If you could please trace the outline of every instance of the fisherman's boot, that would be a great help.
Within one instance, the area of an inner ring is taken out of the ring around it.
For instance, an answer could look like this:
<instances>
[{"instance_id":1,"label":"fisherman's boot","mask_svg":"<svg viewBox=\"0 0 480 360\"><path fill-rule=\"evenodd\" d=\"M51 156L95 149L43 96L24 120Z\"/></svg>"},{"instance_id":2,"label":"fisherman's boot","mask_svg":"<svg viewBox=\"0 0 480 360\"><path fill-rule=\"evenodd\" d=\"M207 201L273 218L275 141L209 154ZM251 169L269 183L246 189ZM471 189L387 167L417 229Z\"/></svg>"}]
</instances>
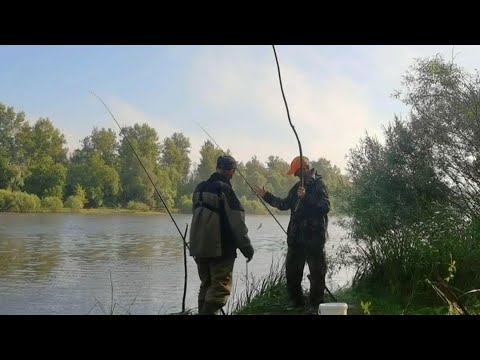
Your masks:
<instances>
[{"instance_id":1,"label":"fisherman's boot","mask_svg":"<svg viewBox=\"0 0 480 360\"><path fill-rule=\"evenodd\" d=\"M318 314L319 305L324 302L324 297L325 285L321 278L317 279L308 274L308 278L310 281L309 306L308 312L312 314Z\"/></svg>"},{"instance_id":2,"label":"fisherman's boot","mask_svg":"<svg viewBox=\"0 0 480 360\"><path fill-rule=\"evenodd\" d=\"M206 301L203 305L201 312L199 312L199 315L217 315L217 314L219 310L219 306L215 304L207 302Z\"/></svg>"},{"instance_id":3,"label":"fisherman's boot","mask_svg":"<svg viewBox=\"0 0 480 360\"><path fill-rule=\"evenodd\" d=\"M198 315L200 315L202 310L204 306L205 300L200 300L199 298L198 303Z\"/></svg>"}]
</instances>

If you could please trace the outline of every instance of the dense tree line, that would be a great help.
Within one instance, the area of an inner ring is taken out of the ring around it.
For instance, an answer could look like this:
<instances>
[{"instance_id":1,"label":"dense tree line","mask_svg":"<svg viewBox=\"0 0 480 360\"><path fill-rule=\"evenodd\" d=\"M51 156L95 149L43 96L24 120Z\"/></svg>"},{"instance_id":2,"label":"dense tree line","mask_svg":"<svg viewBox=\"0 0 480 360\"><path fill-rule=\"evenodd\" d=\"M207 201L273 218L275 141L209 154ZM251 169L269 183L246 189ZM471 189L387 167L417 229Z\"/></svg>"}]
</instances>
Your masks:
<instances>
[{"instance_id":1,"label":"dense tree line","mask_svg":"<svg viewBox=\"0 0 480 360\"><path fill-rule=\"evenodd\" d=\"M51 120L41 118L31 126L25 118L25 114L0 103L0 189L4 189L0 206L3 211L19 210L20 200L14 198L21 192L35 196L36 207L43 206L55 209L64 206L76 208L125 207L136 209L160 209L164 206L156 194L152 185L123 135L119 135L111 129L93 128L92 133L81 141L80 147L68 155L65 137ZM189 138L181 133L175 133L161 140L156 130L148 125L139 123L123 129L168 206L187 213L191 211L191 193L197 183L208 178L215 171L216 159L221 153L210 140L205 141L200 151L200 164L192 164L190 157L191 146ZM239 169L251 184L262 185L279 196L286 195L296 179L286 174L290 163L272 154L264 164L255 155L248 162L239 164ZM341 198L341 194L349 184L338 168L325 159L321 158L313 163L318 172L324 176L333 197ZM267 213L241 176L234 176L233 185L247 211L257 213Z\"/></svg>"}]
</instances>

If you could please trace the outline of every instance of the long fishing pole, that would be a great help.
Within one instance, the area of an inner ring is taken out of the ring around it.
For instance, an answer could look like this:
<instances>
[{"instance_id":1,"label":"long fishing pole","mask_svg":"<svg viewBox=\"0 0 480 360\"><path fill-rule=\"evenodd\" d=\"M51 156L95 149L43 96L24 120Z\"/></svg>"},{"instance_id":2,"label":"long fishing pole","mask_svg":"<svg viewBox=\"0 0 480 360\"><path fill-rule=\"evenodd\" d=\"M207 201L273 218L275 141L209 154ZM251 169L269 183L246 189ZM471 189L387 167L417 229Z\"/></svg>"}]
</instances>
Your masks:
<instances>
[{"instance_id":1,"label":"long fishing pole","mask_svg":"<svg viewBox=\"0 0 480 360\"><path fill-rule=\"evenodd\" d=\"M300 166L301 176L301 186L304 187L303 168L303 156L301 143L298 135L294 126L291 121L289 110L286 98L284 92L282 81L280 67L275 47L275 45L272 45L277 67L280 86L282 95L286 108L288 120L297 140L299 149L300 156L300 160L301 168ZM296 212L298 208L300 202L300 198L299 198L293 211ZM327 287L326 288L327 291L334 300L334 301L338 301L337 300Z\"/></svg>"},{"instance_id":2,"label":"long fishing pole","mask_svg":"<svg viewBox=\"0 0 480 360\"><path fill-rule=\"evenodd\" d=\"M267 206L261 197L257 194L256 193L254 189L241 172L237 167L236 172L243 178L246 183L259 199L263 205L281 228L284 232L287 235L286 231L278 220ZM224 150L220 147L209 133L197 122L193 120L192 121L200 127L207 135L217 147L221 150L224 155L227 155Z\"/></svg>"},{"instance_id":3,"label":"long fishing pole","mask_svg":"<svg viewBox=\"0 0 480 360\"><path fill-rule=\"evenodd\" d=\"M108 107L102 99L92 91L88 91L93 95L102 103L109 113L119 128L121 133L124 137L132 150L153 186L155 191L163 204L169 215L180 235L183 241L184 250L184 254L185 272L185 276L184 291L182 303L182 312L185 312L185 298L187 282L186 265L186 248L189 248L186 240L186 236L188 228L188 223L184 235L181 231L171 213L167 205L149 174L140 158L129 140L126 133Z\"/></svg>"},{"instance_id":4,"label":"long fishing pole","mask_svg":"<svg viewBox=\"0 0 480 360\"><path fill-rule=\"evenodd\" d=\"M301 143L298 135L294 126L291 121L288 105L286 99L283 88L282 80L281 76L280 67L276 51L274 45L272 45L273 50L277 66L278 73L281 91L282 95L286 108L288 120L297 140L299 149L300 156L300 160L301 168L300 166L301 176L301 184L302 188L304 186L303 171L303 156ZM300 198L299 198L296 205L294 209L296 212L300 202Z\"/></svg>"}]
</instances>

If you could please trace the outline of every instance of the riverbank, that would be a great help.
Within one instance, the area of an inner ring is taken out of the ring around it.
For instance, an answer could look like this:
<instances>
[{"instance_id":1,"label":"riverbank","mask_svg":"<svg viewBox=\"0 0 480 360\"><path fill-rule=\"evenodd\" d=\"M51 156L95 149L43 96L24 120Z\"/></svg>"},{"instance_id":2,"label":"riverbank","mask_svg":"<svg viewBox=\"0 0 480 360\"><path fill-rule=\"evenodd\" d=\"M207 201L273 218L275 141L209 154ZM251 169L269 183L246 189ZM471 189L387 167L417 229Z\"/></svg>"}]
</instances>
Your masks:
<instances>
[{"instance_id":1,"label":"riverbank","mask_svg":"<svg viewBox=\"0 0 480 360\"><path fill-rule=\"evenodd\" d=\"M348 304L348 315L447 315L456 314L455 310L441 300L432 288L432 299L419 299L414 296L406 297L393 296L381 289L371 290L355 288L347 288L333 293L335 299L326 292L325 298L326 302L340 302ZM305 308L295 309L287 309L288 299L286 289L285 275L274 268L269 275L251 284L240 298L235 308L230 314L235 315L314 315ZM480 314L480 301L472 297L465 305L471 315ZM309 294L304 293L306 300Z\"/></svg>"},{"instance_id":2,"label":"riverbank","mask_svg":"<svg viewBox=\"0 0 480 360\"><path fill-rule=\"evenodd\" d=\"M428 306L417 304L397 298L389 297L382 297L353 289L349 289L333 293L338 302L343 302L348 304L348 315L445 315L449 314L449 310L448 306ZM247 304L233 315L313 315L303 308L288 310L287 307L288 300L284 284L278 284L260 296L254 298ZM326 302L336 302L328 295L326 295ZM476 313L479 313L480 307L476 306Z\"/></svg>"},{"instance_id":3,"label":"riverbank","mask_svg":"<svg viewBox=\"0 0 480 360\"><path fill-rule=\"evenodd\" d=\"M92 215L113 214L126 214L149 215L168 215L167 210L139 210L124 208L92 208L74 209L68 208L52 209L40 208L35 210L25 211L0 211L2 213L55 213L88 214ZM169 209L172 214L192 215L191 212L186 212L179 209ZM247 212L246 215L269 215L263 213ZM284 214L275 214L278 215L286 215Z\"/></svg>"}]
</instances>

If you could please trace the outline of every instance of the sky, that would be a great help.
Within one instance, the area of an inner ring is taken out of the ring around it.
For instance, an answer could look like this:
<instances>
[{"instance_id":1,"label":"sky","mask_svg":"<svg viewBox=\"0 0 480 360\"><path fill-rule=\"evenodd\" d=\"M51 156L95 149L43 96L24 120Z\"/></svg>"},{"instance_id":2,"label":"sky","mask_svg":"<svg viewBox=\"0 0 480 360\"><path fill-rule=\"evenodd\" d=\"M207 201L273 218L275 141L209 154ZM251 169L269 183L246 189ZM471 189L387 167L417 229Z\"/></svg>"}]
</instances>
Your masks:
<instances>
[{"instance_id":1,"label":"sky","mask_svg":"<svg viewBox=\"0 0 480 360\"><path fill-rule=\"evenodd\" d=\"M236 160L246 162L255 155L264 163L270 155L279 156L288 162L298 155L298 144L289 123L280 87L275 59L271 45L232 46L223 45L195 46L152 45L148 46L58 45L12 46L0 45L0 102L26 114L27 119L33 124L40 117L48 117L65 135L70 152L80 147L80 140L92 133L93 127L119 129L105 108L89 91L93 91L103 99L122 126L144 123L156 128L160 141L176 132L181 132L191 140L191 161L199 163L199 150L208 137L193 121L199 122L224 150L230 149ZM456 62L472 72L480 62L480 46L422 45L329 45L293 46L277 45L277 51L285 94L292 122L300 138L304 155L313 160L323 157L341 169L344 174L349 149L354 148L366 133L382 138L382 128L394 119L395 115L406 116L409 110L390 95L401 87L402 77L416 58L440 54L451 60L453 50Z\"/></svg>"}]
</instances>

